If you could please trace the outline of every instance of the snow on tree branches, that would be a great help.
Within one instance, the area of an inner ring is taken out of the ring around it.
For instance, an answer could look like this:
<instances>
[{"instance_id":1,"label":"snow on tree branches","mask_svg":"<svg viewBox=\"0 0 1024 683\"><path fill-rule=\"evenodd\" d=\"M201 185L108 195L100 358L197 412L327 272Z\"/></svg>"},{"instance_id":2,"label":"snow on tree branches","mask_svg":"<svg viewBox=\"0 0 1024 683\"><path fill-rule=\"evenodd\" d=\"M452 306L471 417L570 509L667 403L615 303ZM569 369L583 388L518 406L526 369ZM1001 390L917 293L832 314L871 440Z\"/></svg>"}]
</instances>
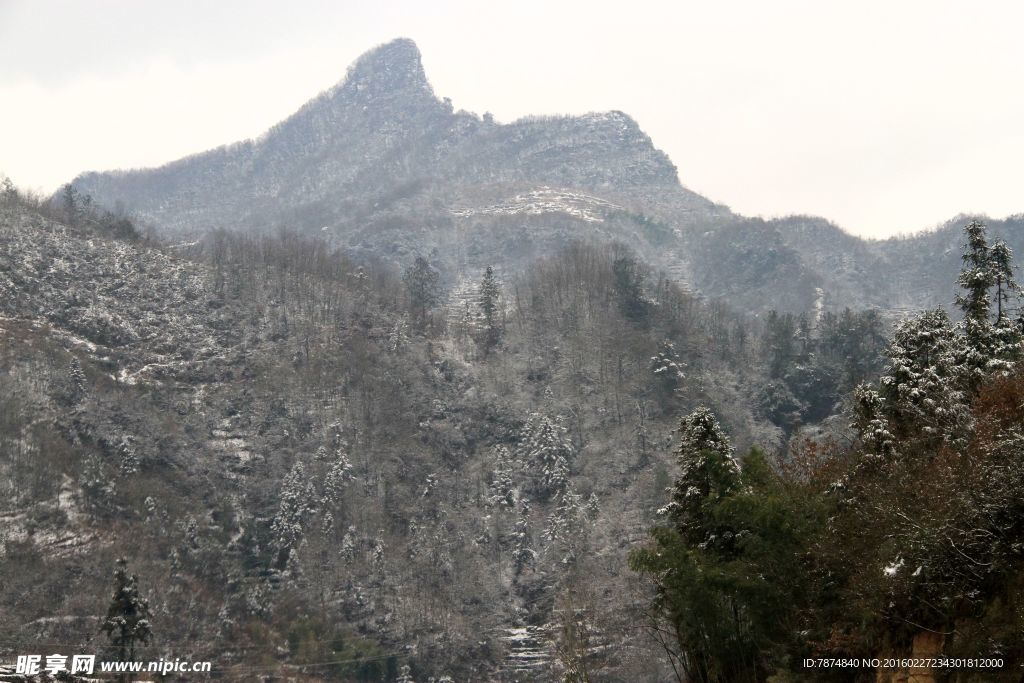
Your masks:
<instances>
[{"instance_id":1,"label":"snow on tree branches","mask_svg":"<svg viewBox=\"0 0 1024 683\"><path fill-rule=\"evenodd\" d=\"M963 444L972 430L971 405L980 385L992 374L1008 374L1021 359L1022 345L1021 327L1010 322L1005 310L1010 293L1018 290L1013 278L1012 253L1002 241L989 248L984 224L973 222L965 226L964 266L957 280L963 291L955 299L964 311L964 319L955 327L943 310L929 310L899 324L887 352L889 362L876 390L861 385L854 395L855 426L860 432L863 446L869 453L891 455L896 441L905 449L919 447L933 449L943 443L952 445ZM995 322L991 320L991 291L994 286L999 304Z\"/></svg>"},{"instance_id":2,"label":"snow on tree branches","mask_svg":"<svg viewBox=\"0 0 1024 683\"><path fill-rule=\"evenodd\" d=\"M552 497L564 490L568 484L570 461L573 455L573 445L566 436L566 429L560 417L551 418L534 412L529 418L523 432L521 448L525 455L524 460L537 469L539 476L537 490L543 496Z\"/></svg>"},{"instance_id":3,"label":"snow on tree branches","mask_svg":"<svg viewBox=\"0 0 1024 683\"><path fill-rule=\"evenodd\" d=\"M307 481L304 467L301 462L297 462L285 478L281 488L279 510L272 522L275 546L278 550L278 563L280 567L286 566L292 551L303 538L305 523L315 509L315 495L312 485Z\"/></svg>"},{"instance_id":4,"label":"snow on tree branches","mask_svg":"<svg viewBox=\"0 0 1024 683\"><path fill-rule=\"evenodd\" d=\"M681 419L679 428L680 442L676 454L681 473L672 487L672 501L660 511L667 515L676 525L683 537L699 543L703 534L703 509L707 499L716 499L732 491L737 484L740 468L731 442L711 411L702 407Z\"/></svg>"},{"instance_id":5,"label":"snow on tree branches","mask_svg":"<svg viewBox=\"0 0 1024 683\"><path fill-rule=\"evenodd\" d=\"M121 662L135 660L135 645L148 643L152 637L149 604L139 593L136 576L128 573L126 560L122 558L117 561L117 567L114 574L115 584L115 591L108 609L107 615L99 629L107 635L111 643L118 651Z\"/></svg>"}]
</instances>

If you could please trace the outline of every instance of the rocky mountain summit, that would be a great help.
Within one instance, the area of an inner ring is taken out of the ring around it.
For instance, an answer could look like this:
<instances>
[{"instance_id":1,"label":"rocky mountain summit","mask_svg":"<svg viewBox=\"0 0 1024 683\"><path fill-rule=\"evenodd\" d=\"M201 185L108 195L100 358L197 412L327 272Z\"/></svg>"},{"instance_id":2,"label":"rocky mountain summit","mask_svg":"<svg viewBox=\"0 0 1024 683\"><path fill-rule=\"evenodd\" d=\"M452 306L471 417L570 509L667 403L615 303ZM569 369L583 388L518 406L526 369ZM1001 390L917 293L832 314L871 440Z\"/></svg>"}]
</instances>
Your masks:
<instances>
[{"instance_id":1,"label":"rocky mountain summit","mask_svg":"<svg viewBox=\"0 0 1024 683\"><path fill-rule=\"evenodd\" d=\"M162 233L201 233L216 229L263 231L285 228L318 233L350 253L367 253L406 265L417 254L429 255L453 284L476 278L488 263L514 268L571 241L621 242L692 290L754 313L775 309L795 312L871 307L898 315L907 310L950 305L945 285L956 270L959 232L967 217L913 238L870 241L851 236L824 218L801 216L769 220L744 218L682 186L675 166L627 114L617 111L558 117L529 117L502 125L489 116L454 110L449 100L436 96L427 79L417 47L410 39L398 39L367 52L349 69L347 77L258 138L225 146L153 169L82 174L72 184L105 206L121 206ZM990 228L1017 249L1024 248L1022 220L993 221Z\"/></svg>"},{"instance_id":2,"label":"rocky mountain summit","mask_svg":"<svg viewBox=\"0 0 1024 683\"><path fill-rule=\"evenodd\" d=\"M326 226L344 237L348 221L382 218L399 203L427 204L439 198L446 203L508 193L507 187L551 185L639 199L661 192L681 206L708 214L716 210L712 203L679 187L674 166L628 116L618 111L577 117L531 118L501 126L490 117L453 111L449 101L437 98L426 78L418 50L411 40L399 39L368 52L351 67L345 79L256 140L247 141L190 157L154 170L81 175L74 186L104 202L121 201L141 217L167 230L207 230L217 227L259 229L283 224L314 229Z\"/></svg>"}]
</instances>

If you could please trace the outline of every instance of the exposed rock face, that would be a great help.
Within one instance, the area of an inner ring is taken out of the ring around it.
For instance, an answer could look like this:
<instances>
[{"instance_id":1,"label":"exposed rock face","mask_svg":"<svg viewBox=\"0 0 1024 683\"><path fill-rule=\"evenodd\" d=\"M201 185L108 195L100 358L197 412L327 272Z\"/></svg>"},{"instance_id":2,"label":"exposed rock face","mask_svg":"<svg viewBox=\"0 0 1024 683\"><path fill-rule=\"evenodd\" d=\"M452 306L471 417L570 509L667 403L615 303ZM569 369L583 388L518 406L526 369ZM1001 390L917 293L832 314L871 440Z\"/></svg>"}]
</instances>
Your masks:
<instances>
[{"instance_id":1,"label":"exposed rock face","mask_svg":"<svg viewBox=\"0 0 1024 683\"><path fill-rule=\"evenodd\" d=\"M431 102L435 100L421 63L421 56L414 42L406 38L399 38L363 55L352 67L341 90L362 98L369 104L376 103L382 98L400 96L405 99L412 99L418 96Z\"/></svg>"}]
</instances>

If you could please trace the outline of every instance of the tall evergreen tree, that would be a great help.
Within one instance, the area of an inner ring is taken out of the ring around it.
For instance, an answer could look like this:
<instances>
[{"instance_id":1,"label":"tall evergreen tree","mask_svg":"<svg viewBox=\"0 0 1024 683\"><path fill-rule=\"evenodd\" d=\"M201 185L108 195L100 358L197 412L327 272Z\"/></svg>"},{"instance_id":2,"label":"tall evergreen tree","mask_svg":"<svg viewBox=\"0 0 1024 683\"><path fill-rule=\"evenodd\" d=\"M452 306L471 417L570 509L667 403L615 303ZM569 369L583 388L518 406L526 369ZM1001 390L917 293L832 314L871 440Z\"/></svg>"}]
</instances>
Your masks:
<instances>
[{"instance_id":1,"label":"tall evergreen tree","mask_svg":"<svg viewBox=\"0 0 1024 683\"><path fill-rule=\"evenodd\" d=\"M791 313L780 314L773 310L768 313L765 331L766 352L768 357L769 373L772 378L783 378L790 368L796 356L796 324Z\"/></svg>"},{"instance_id":2,"label":"tall evergreen tree","mask_svg":"<svg viewBox=\"0 0 1024 683\"><path fill-rule=\"evenodd\" d=\"M1015 279L1013 268L1013 252L1002 239L995 241L991 249L991 262L995 280L997 311L995 324L992 329L991 348L991 358L987 368L992 371L1007 373L1019 362L1024 354L1024 331L1018 322L1012 321L1009 316L1009 303L1021 290Z\"/></svg>"},{"instance_id":3,"label":"tall evergreen tree","mask_svg":"<svg viewBox=\"0 0 1024 683\"><path fill-rule=\"evenodd\" d=\"M547 527L544 531L544 537L551 547L561 554L560 563L570 564L576 561L588 538L590 527L595 520L599 510L599 506L596 496L592 495L591 499L585 502L570 486L560 494L556 508L548 517Z\"/></svg>"},{"instance_id":4,"label":"tall evergreen tree","mask_svg":"<svg viewBox=\"0 0 1024 683\"><path fill-rule=\"evenodd\" d=\"M519 514L513 534L513 541L512 560L515 570L517 578L525 568L533 566L537 554L531 547L532 543L530 529L530 507L528 499L524 498L520 500Z\"/></svg>"},{"instance_id":5,"label":"tall evergreen tree","mask_svg":"<svg viewBox=\"0 0 1024 683\"><path fill-rule=\"evenodd\" d=\"M76 356L72 356L70 363L69 374L73 400L77 403L86 397L88 393L88 388L87 379L82 367L81 363Z\"/></svg>"},{"instance_id":6,"label":"tall evergreen tree","mask_svg":"<svg viewBox=\"0 0 1024 683\"><path fill-rule=\"evenodd\" d=\"M485 355L489 354L500 341L502 330L500 315L500 300L501 292L499 284L491 266L486 267L480 286L480 296L479 305L482 314L484 329L480 339L480 343Z\"/></svg>"},{"instance_id":7,"label":"tall evergreen tree","mask_svg":"<svg viewBox=\"0 0 1024 683\"><path fill-rule=\"evenodd\" d=\"M140 644L148 644L152 638L151 619L148 601L140 595L136 576L127 572L127 561L120 557L114 574L115 590L106 616L99 630L105 633L118 652L119 661L132 661L136 659L136 646ZM122 674L120 681L130 680L131 674Z\"/></svg>"},{"instance_id":8,"label":"tall evergreen tree","mask_svg":"<svg viewBox=\"0 0 1024 683\"><path fill-rule=\"evenodd\" d=\"M997 317L996 321L999 325L1007 315L1006 305L1011 295L1019 291L1019 287L1014 277L1012 260L1013 256L1011 248L1000 238L993 245L990 252L990 259L996 290Z\"/></svg>"},{"instance_id":9,"label":"tall evergreen tree","mask_svg":"<svg viewBox=\"0 0 1024 683\"><path fill-rule=\"evenodd\" d=\"M989 291L996 281L993 266L991 250L988 245L985 224L973 220L964 229L966 240L962 257L963 267L958 278L958 283L965 291L958 295L956 300L963 310L967 319L982 323L988 323L991 307Z\"/></svg>"},{"instance_id":10,"label":"tall evergreen tree","mask_svg":"<svg viewBox=\"0 0 1024 683\"><path fill-rule=\"evenodd\" d=\"M516 502L516 492L513 475L512 455L504 445L498 445L493 449L494 463L492 478L489 486L490 490L489 503L508 510L514 509Z\"/></svg>"},{"instance_id":11,"label":"tall evergreen tree","mask_svg":"<svg viewBox=\"0 0 1024 683\"><path fill-rule=\"evenodd\" d=\"M280 494L279 510L272 522L272 530L274 534L274 544L278 551L277 566L281 569L286 568L292 550L297 548L304 535L306 521L315 509L315 498L313 488L307 480L304 465L297 461L283 482Z\"/></svg>"},{"instance_id":12,"label":"tall evergreen tree","mask_svg":"<svg viewBox=\"0 0 1024 683\"><path fill-rule=\"evenodd\" d=\"M801 312L797 319L796 325L795 336L799 346L798 352L801 361L807 360L811 355L813 344L813 338L812 325L809 317L806 312Z\"/></svg>"},{"instance_id":13,"label":"tall evergreen tree","mask_svg":"<svg viewBox=\"0 0 1024 683\"><path fill-rule=\"evenodd\" d=\"M336 451L336 458L328 471L324 481L324 503L329 506L334 506L341 502L343 491L354 478L352 472L353 468L342 447Z\"/></svg>"},{"instance_id":14,"label":"tall evergreen tree","mask_svg":"<svg viewBox=\"0 0 1024 683\"><path fill-rule=\"evenodd\" d=\"M663 340L657 354L651 358L651 369L657 381L657 386L663 406L671 398L675 396L678 389L685 378L684 365L680 359L673 343L669 340Z\"/></svg>"},{"instance_id":15,"label":"tall evergreen tree","mask_svg":"<svg viewBox=\"0 0 1024 683\"><path fill-rule=\"evenodd\" d=\"M441 294L439 273L429 263L424 257L417 256L413 265L405 271L403 279L407 289L410 310L414 324L422 332L426 327L430 310L434 308L440 301Z\"/></svg>"},{"instance_id":16,"label":"tall evergreen tree","mask_svg":"<svg viewBox=\"0 0 1024 683\"><path fill-rule=\"evenodd\" d=\"M991 251L987 241L985 224L974 220L964 228L966 239L962 258L963 266L957 281L963 291L955 299L964 312L964 319L961 324L964 343L962 347L959 362L966 372L968 386L973 389L979 385L988 371L987 364L992 355L991 297L989 291L996 283Z\"/></svg>"},{"instance_id":17,"label":"tall evergreen tree","mask_svg":"<svg viewBox=\"0 0 1024 683\"><path fill-rule=\"evenodd\" d=\"M2 176L2 180L0 180L0 196L7 202L14 202L18 197L18 192L12 180L6 176Z\"/></svg>"},{"instance_id":18,"label":"tall evergreen tree","mask_svg":"<svg viewBox=\"0 0 1024 683\"><path fill-rule=\"evenodd\" d=\"M66 223L73 226L78 222L80 207L79 194L72 184L68 183L61 188L60 195L60 201L61 207Z\"/></svg>"},{"instance_id":19,"label":"tall evergreen tree","mask_svg":"<svg viewBox=\"0 0 1024 683\"><path fill-rule=\"evenodd\" d=\"M566 430L561 419L534 413L529 419L526 426L522 446L525 456L524 460L538 469L539 482L537 487L539 494L550 497L558 494L568 485L570 463L573 453L573 447L566 435Z\"/></svg>"},{"instance_id":20,"label":"tall evergreen tree","mask_svg":"<svg viewBox=\"0 0 1024 683\"><path fill-rule=\"evenodd\" d=\"M705 505L733 492L738 480L739 468L733 446L711 411L702 407L681 419L679 428L680 442L676 454L681 473L672 487L672 500L663 510L675 524L682 537L692 546L707 541L704 520Z\"/></svg>"},{"instance_id":21,"label":"tall evergreen tree","mask_svg":"<svg viewBox=\"0 0 1024 683\"><path fill-rule=\"evenodd\" d=\"M101 458L95 452L90 452L84 459L79 481L86 502L89 508L99 515L116 509L118 502L116 485L112 477L107 471Z\"/></svg>"},{"instance_id":22,"label":"tall evergreen tree","mask_svg":"<svg viewBox=\"0 0 1024 683\"><path fill-rule=\"evenodd\" d=\"M636 258L630 255L617 257L613 262L613 290L619 306L620 311L625 318L634 322L641 322L645 320L648 313L649 304L644 292L644 286L645 274Z\"/></svg>"},{"instance_id":23,"label":"tall evergreen tree","mask_svg":"<svg viewBox=\"0 0 1024 683\"><path fill-rule=\"evenodd\" d=\"M927 442L956 440L964 435L969 418L965 396L962 389L963 371L957 362L958 352L962 345L957 339L948 317L940 308L919 315L898 325L888 352L889 362L881 379L879 393L885 408L885 413L897 437L906 440L923 437ZM984 365L986 361L980 360L976 364Z\"/></svg>"},{"instance_id":24,"label":"tall evergreen tree","mask_svg":"<svg viewBox=\"0 0 1024 683\"><path fill-rule=\"evenodd\" d=\"M407 663L401 666L399 673L399 677L396 679L396 683L415 683L414 679L411 674L411 668Z\"/></svg>"}]
</instances>

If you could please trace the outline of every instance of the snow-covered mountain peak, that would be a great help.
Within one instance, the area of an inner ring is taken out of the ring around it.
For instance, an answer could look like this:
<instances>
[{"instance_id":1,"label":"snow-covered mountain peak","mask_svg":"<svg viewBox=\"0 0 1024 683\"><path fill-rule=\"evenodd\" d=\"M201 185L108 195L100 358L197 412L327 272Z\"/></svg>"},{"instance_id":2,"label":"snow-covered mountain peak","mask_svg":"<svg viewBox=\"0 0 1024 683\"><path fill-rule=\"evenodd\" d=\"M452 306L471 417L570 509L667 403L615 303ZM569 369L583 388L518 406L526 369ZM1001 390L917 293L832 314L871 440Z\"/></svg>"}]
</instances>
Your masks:
<instances>
[{"instance_id":1,"label":"snow-covered mountain peak","mask_svg":"<svg viewBox=\"0 0 1024 683\"><path fill-rule=\"evenodd\" d=\"M365 97L404 91L408 92L433 94L424 71L419 49L411 39L399 38L372 49L365 53L353 64L341 86L340 93Z\"/></svg>"}]
</instances>

